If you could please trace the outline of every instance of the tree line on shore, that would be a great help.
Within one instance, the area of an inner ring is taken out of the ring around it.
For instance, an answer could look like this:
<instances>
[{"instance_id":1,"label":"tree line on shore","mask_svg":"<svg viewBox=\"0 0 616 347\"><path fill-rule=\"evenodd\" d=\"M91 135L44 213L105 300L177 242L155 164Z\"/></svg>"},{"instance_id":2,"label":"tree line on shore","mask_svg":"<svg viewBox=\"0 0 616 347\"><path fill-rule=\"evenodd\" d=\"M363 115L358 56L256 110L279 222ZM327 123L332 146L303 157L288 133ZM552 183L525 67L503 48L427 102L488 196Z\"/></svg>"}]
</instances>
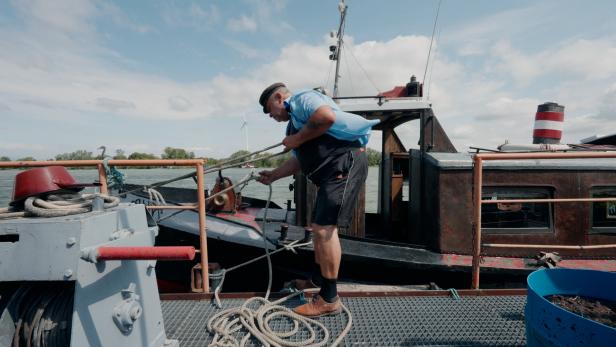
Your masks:
<instances>
[{"instance_id":1,"label":"tree line on shore","mask_svg":"<svg viewBox=\"0 0 616 347\"><path fill-rule=\"evenodd\" d=\"M126 159L133 160L158 159L203 159L207 161L207 166L215 165L218 163L239 158L251 152L244 150L237 151L226 158L196 157L194 152L180 148L166 147L160 156L150 153L134 152L128 155L121 149L117 149L114 156L100 154L96 155L89 151L85 150L77 150L73 152L59 154L52 158L46 160L53 161L76 160L90 160L108 158L118 160L122 160ZM266 158L273 153L264 152L253 156L252 159L258 159L252 163L256 167L277 167L290 157L290 153L286 153L272 158ZM381 152L368 148L367 149L368 162L370 166L379 165L381 160ZM0 161L35 161L36 159L30 156L16 159L13 160L6 156L0 156ZM242 160L249 160L247 158Z\"/></svg>"}]
</instances>

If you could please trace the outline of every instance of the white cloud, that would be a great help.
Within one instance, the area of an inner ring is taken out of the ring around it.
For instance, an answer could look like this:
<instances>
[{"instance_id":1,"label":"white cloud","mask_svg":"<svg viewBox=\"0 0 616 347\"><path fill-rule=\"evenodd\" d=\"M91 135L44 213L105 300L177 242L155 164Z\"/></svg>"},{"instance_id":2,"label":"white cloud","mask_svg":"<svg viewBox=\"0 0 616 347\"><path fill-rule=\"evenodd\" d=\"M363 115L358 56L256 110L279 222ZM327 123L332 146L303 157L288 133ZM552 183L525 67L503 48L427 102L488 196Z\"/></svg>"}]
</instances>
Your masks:
<instances>
[{"instance_id":1,"label":"white cloud","mask_svg":"<svg viewBox=\"0 0 616 347\"><path fill-rule=\"evenodd\" d=\"M556 78L576 78L580 80L600 80L613 78L616 74L616 40L604 38L592 40L579 39L545 47L545 49L536 53L526 53L511 46L510 42L502 40L496 43L491 49L491 57L495 59L496 69L502 73L509 76L521 86L527 86L535 81L548 75L552 75Z\"/></svg>"},{"instance_id":2,"label":"white cloud","mask_svg":"<svg viewBox=\"0 0 616 347\"><path fill-rule=\"evenodd\" d=\"M554 10L550 4L536 3L531 4L533 5L522 8L517 8L500 12L480 18L474 18L472 22L465 22L462 26L452 28L443 23L444 28L443 43L455 46L458 55L463 56L484 54L495 42L500 40L505 37L511 38L518 36L522 36L526 38L529 33L539 30L539 28L550 28L554 23L558 24L558 16L553 16Z\"/></svg>"},{"instance_id":3,"label":"white cloud","mask_svg":"<svg viewBox=\"0 0 616 347\"><path fill-rule=\"evenodd\" d=\"M254 58L262 56L264 53L263 51L250 46L242 42L236 40L228 39L223 39L222 42L231 48L235 50L240 53L243 57L248 58Z\"/></svg>"},{"instance_id":4,"label":"white cloud","mask_svg":"<svg viewBox=\"0 0 616 347\"><path fill-rule=\"evenodd\" d=\"M504 40L500 40L491 49L491 56L497 59L497 69L511 77L519 86L526 86L530 83L542 73L542 60L527 54L525 54L512 47L510 43Z\"/></svg>"},{"instance_id":5,"label":"white cloud","mask_svg":"<svg viewBox=\"0 0 616 347\"><path fill-rule=\"evenodd\" d=\"M597 118L614 121L616 120L616 83L610 86L602 97L601 102L599 106L599 112Z\"/></svg>"},{"instance_id":6,"label":"white cloud","mask_svg":"<svg viewBox=\"0 0 616 347\"><path fill-rule=\"evenodd\" d=\"M192 103L187 99L183 97L179 96L174 96L176 97L170 97L169 100L169 104L171 109L177 111L183 112L188 110L192 107Z\"/></svg>"},{"instance_id":7,"label":"white cloud","mask_svg":"<svg viewBox=\"0 0 616 347\"><path fill-rule=\"evenodd\" d=\"M190 27L199 30L206 30L211 28L220 22L221 18L220 11L216 5L212 4L206 9L195 3L191 3L190 7L180 7L171 2L164 1L162 6L161 15L167 25L181 27Z\"/></svg>"},{"instance_id":8,"label":"white cloud","mask_svg":"<svg viewBox=\"0 0 616 347\"><path fill-rule=\"evenodd\" d=\"M72 0L57 1L35 0L29 0L23 1L15 0L11 1L12 5L23 17L29 25L34 26L40 25L47 26L59 31L67 33L83 33L91 30L92 28L87 19L92 16L96 9L95 5L90 1Z\"/></svg>"},{"instance_id":9,"label":"white cloud","mask_svg":"<svg viewBox=\"0 0 616 347\"><path fill-rule=\"evenodd\" d=\"M249 18L255 22L255 29L258 28L263 31L276 35L286 35L294 31L294 27L283 18L281 14L287 5L287 0L247 0L246 2L251 8L250 13L253 15Z\"/></svg>"},{"instance_id":10,"label":"white cloud","mask_svg":"<svg viewBox=\"0 0 616 347\"><path fill-rule=\"evenodd\" d=\"M39 151L45 149L45 146L41 145L42 144L30 143L0 143L0 150L6 150L10 151L17 150L24 150Z\"/></svg>"},{"instance_id":11,"label":"white cloud","mask_svg":"<svg viewBox=\"0 0 616 347\"><path fill-rule=\"evenodd\" d=\"M149 33L155 31L153 28L147 25L139 24L134 21L128 16L119 8L115 5L110 3L102 2L98 2L97 5L101 9L101 13L110 17L117 26L137 32L144 34Z\"/></svg>"},{"instance_id":12,"label":"white cloud","mask_svg":"<svg viewBox=\"0 0 616 347\"><path fill-rule=\"evenodd\" d=\"M241 16L237 18L233 18L229 19L227 23L227 27L232 31L237 32L245 31L254 32L257 30L257 23L254 18L249 17L245 15L241 15Z\"/></svg>"},{"instance_id":13,"label":"white cloud","mask_svg":"<svg viewBox=\"0 0 616 347\"><path fill-rule=\"evenodd\" d=\"M124 100L107 98L103 97L100 97L95 99L95 105L109 111L120 111L124 109L135 109L135 106L133 102Z\"/></svg>"},{"instance_id":14,"label":"white cloud","mask_svg":"<svg viewBox=\"0 0 616 347\"><path fill-rule=\"evenodd\" d=\"M602 39L579 39L559 45L556 49L548 49L541 53L538 60L542 62L548 72L563 74L587 80L592 80L613 79L616 74L616 38L604 38Z\"/></svg>"},{"instance_id":15,"label":"white cloud","mask_svg":"<svg viewBox=\"0 0 616 347\"><path fill-rule=\"evenodd\" d=\"M111 113L118 117L145 119L182 120L221 117L239 117L243 114L261 113L256 101L263 87L275 81L285 81L293 89L323 85L329 79L328 89L331 90L333 65L328 59L327 38L316 44L297 42L287 44L268 62L239 77L221 74L199 82L180 82L154 75L134 72L105 59L116 54L101 45L89 24L92 16L90 7L83 5L56 18L44 19L46 5L39 2L20 3L20 14L37 27L21 32L0 26L0 94L2 98L0 110L78 122L83 113ZM616 86L613 82L616 71L616 43L612 38L577 39L560 42L531 53L524 51L504 35L481 42L487 44L473 53L487 61L479 68L469 69L459 55L445 55L441 49L435 61L430 94L437 115L459 151L470 145L493 147L508 139L513 143L529 143L536 106L545 101L556 101L566 106L565 139L571 143L606 128L616 129ZM356 42L347 36L341 72L341 94L372 95L406 83L413 73L422 79L429 42L429 37L401 35L388 40ZM168 14L168 19L178 25L195 25L200 17L206 23L216 22L221 15L213 4L206 10L197 5ZM251 145L264 146L282 134L265 116L251 121L251 129L264 129L251 137ZM254 18L254 29L262 30L262 21L278 11L270 2L250 2L261 9ZM259 51L238 41L222 41L249 58L258 55ZM471 38L490 34L489 24L495 25L499 22L493 19L467 31ZM407 146L414 146L416 128L410 126L399 129ZM153 144L119 146L127 151L156 151ZM194 149L211 155L224 150L208 143ZM376 133L370 144L379 143L380 134ZM439 45L457 45L455 41L446 40ZM518 88L512 87L510 80L516 81ZM281 9L285 2L275 2ZM594 83L580 83L590 78ZM57 11L50 8L50 15Z\"/></svg>"}]
</instances>

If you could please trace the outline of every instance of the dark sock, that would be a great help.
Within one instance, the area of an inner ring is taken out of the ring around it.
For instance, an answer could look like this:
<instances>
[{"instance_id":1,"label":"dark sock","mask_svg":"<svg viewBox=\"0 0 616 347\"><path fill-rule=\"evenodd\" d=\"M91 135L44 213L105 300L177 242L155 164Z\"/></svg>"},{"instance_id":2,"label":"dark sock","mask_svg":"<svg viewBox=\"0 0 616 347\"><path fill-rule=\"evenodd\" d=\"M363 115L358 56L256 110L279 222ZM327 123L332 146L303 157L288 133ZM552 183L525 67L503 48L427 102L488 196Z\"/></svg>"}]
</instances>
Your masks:
<instances>
[{"instance_id":1,"label":"dark sock","mask_svg":"<svg viewBox=\"0 0 616 347\"><path fill-rule=\"evenodd\" d=\"M334 302L337 296L337 280L335 279L328 279L323 277L323 280L319 294L326 302L330 303Z\"/></svg>"},{"instance_id":2,"label":"dark sock","mask_svg":"<svg viewBox=\"0 0 616 347\"><path fill-rule=\"evenodd\" d=\"M311 280L314 285L318 287L322 286L323 278L321 274L320 265L316 263L313 263L313 267L311 275Z\"/></svg>"}]
</instances>

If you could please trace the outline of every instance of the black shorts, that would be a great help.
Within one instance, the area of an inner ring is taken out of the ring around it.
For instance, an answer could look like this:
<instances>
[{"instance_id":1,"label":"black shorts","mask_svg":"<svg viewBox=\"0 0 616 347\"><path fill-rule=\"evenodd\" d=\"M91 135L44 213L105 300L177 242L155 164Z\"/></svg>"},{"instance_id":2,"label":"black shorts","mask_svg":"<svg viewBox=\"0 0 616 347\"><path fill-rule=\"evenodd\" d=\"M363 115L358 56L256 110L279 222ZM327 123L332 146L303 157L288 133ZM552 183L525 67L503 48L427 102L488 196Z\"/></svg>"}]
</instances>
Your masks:
<instances>
[{"instance_id":1,"label":"black shorts","mask_svg":"<svg viewBox=\"0 0 616 347\"><path fill-rule=\"evenodd\" d=\"M366 154L364 148L350 150L350 151L333 159L323 167L319 169L319 180L311 179L318 186L318 189L312 217L312 222L319 225L335 225L342 228L349 228L360 190L364 186L368 171L368 164Z\"/></svg>"}]
</instances>

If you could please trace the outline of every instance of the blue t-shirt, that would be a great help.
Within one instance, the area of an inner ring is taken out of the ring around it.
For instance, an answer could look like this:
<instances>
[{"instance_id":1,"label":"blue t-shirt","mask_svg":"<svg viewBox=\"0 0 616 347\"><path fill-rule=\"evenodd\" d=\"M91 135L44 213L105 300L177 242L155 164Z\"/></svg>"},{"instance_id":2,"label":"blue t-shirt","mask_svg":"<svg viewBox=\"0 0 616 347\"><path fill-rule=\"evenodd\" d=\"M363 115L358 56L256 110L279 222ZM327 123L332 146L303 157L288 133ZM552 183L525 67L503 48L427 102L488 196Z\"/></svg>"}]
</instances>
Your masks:
<instances>
[{"instance_id":1,"label":"blue t-shirt","mask_svg":"<svg viewBox=\"0 0 616 347\"><path fill-rule=\"evenodd\" d=\"M335 114L335 121L326 133L337 139L352 142L358 140L363 147L368 143L372 126L380 122L377 120L368 120L358 115L342 111L336 103L331 98L313 90L304 90L288 98L285 102L291 111L289 115L294 128L299 130L305 125L312 114L320 107L325 105L330 107Z\"/></svg>"}]
</instances>

